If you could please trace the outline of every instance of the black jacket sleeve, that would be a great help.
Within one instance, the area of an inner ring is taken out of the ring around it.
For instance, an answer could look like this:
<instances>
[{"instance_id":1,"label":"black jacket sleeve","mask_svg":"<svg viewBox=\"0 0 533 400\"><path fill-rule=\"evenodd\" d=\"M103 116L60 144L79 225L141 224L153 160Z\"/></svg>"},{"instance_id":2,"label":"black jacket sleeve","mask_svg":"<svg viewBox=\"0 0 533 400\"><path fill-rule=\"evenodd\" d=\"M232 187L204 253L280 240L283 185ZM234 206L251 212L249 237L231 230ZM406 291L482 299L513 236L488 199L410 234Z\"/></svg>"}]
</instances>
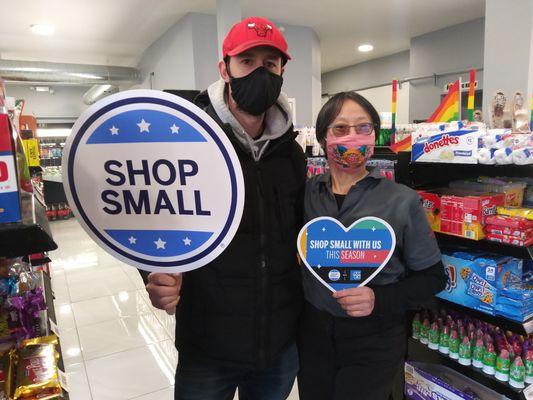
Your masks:
<instances>
[{"instance_id":1,"label":"black jacket sleeve","mask_svg":"<svg viewBox=\"0 0 533 400\"><path fill-rule=\"evenodd\" d=\"M402 281L389 285L372 287L375 295L374 309L372 314L381 317L392 317L405 314L407 310L416 308L436 294L444 289L447 281L447 278L441 261L436 264L426 269L418 271L409 270L409 276Z\"/></svg>"},{"instance_id":2,"label":"black jacket sleeve","mask_svg":"<svg viewBox=\"0 0 533 400\"><path fill-rule=\"evenodd\" d=\"M138 269L139 272L142 278L145 285L148 283L148 276L150 273L150 272Z\"/></svg>"}]
</instances>

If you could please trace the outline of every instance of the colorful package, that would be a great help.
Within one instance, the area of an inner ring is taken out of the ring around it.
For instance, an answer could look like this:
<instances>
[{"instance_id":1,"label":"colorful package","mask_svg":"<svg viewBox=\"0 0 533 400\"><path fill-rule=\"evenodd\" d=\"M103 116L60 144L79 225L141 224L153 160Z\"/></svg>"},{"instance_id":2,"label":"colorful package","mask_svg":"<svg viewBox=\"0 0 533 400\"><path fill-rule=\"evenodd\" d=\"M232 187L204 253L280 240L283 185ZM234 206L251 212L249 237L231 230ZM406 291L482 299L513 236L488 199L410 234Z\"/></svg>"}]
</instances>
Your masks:
<instances>
[{"instance_id":1,"label":"colorful package","mask_svg":"<svg viewBox=\"0 0 533 400\"><path fill-rule=\"evenodd\" d=\"M467 260L449 255L444 254L442 259L448 278L448 283L446 289L438 294L437 296L446 300L460 304L467 307L487 313L491 315L495 315L495 306L497 301L498 291L496 287L497 281L497 265L489 265L482 259L481 263L477 260Z\"/></svg>"},{"instance_id":2,"label":"colorful package","mask_svg":"<svg viewBox=\"0 0 533 400\"><path fill-rule=\"evenodd\" d=\"M478 127L463 128L462 123L452 123L450 124L420 124L416 132L412 134L412 146L411 161L416 162L460 163L461 164L477 164L478 141L479 135Z\"/></svg>"},{"instance_id":3,"label":"colorful package","mask_svg":"<svg viewBox=\"0 0 533 400\"><path fill-rule=\"evenodd\" d=\"M497 210L497 214L507 216L524 218L528 220L533 220L533 208L514 208L498 207Z\"/></svg>"},{"instance_id":4,"label":"colorful package","mask_svg":"<svg viewBox=\"0 0 533 400\"><path fill-rule=\"evenodd\" d=\"M488 193L499 193L504 194L504 207L521 207L522 205L526 183L520 182L508 182L493 178L481 177L476 180L450 181L449 186L450 188L455 189Z\"/></svg>"},{"instance_id":5,"label":"colorful package","mask_svg":"<svg viewBox=\"0 0 533 400\"><path fill-rule=\"evenodd\" d=\"M59 357L55 347L58 343L57 337L53 336L30 339L22 342L22 347L17 353L16 359L17 363L15 382L15 389L13 397L15 399L37 398L42 399L55 397L62 392L58 374L57 361Z\"/></svg>"},{"instance_id":6,"label":"colorful package","mask_svg":"<svg viewBox=\"0 0 533 400\"><path fill-rule=\"evenodd\" d=\"M10 128L10 122L7 114L0 114L0 223L16 222L21 219L20 202L18 190L18 185L14 154L13 153L12 142Z\"/></svg>"},{"instance_id":7,"label":"colorful package","mask_svg":"<svg viewBox=\"0 0 533 400\"><path fill-rule=\"evenodd\" d=\"M523 260L511 257L492 255L485 255L485 259L493 261L487 261L490 263L492 262L497 265L496 287L501 290L513 284L520 284L523 280Z\"/></svg>"},{"instance_id":8,"label":"colorful package","mask_svg":"<svg viewBox=\"0 0 533 400\"><path fill-rule=\"evenodd\" d=\"M408 400L476 400L480 399L487 400L498 400L503 399L501 395L484 386L479 383L472 380L452 369L436 364L430 364L408 361L404 365L405 381L405 395Z\"/></svg>"},{"instance_id":9,"label":"colorful package","mask_svg":"<svg viewBox=\"0 0 533 400\"><path fill-rule=\"evenodd\" d=\"M486 235L487 240L488 240L522 247L527 247L533 244L533 237L529 237L529 238L525 240L515 236L503 235L490 233Z\"/></svg>"},{"instance_id":10,"label":"colorful package","mask_svg":"<svg viewBox=\"0 0 533 400\"><path fill-rule=\"evenodd\" d=\"M442 298L492 315L496 314L496 306L501 292L505 287L509 296L516 296L518 291L522 289L522 285L523 265L522 260L511 257L482 252L471 252L444 250L443 261L448 278L448 283L446 289L437 295Z\"/></svg>"},{"instance_id":11,"label":"colorful package","mask_svg":"<svg viewBox=\"0 0 533 400\"><path fill-rule=\"evenodd\" d=\"M485 228L486 233L501 235L505 235L512 236L516 237L517 239L526 240L529 238L533 237L533 229L525 230L521 230L517 228L512 228L494 225L487 225Z\"/></svg>"},{"instance_id":12,"label":"colorful package","mask_svg":"<svg viewBox=\"0 0 533 400\"><path fill-rule=\"evenodd\" d=\"M422 199L423 206L431 226L434 231L450 234L476 240L484 239L485 234L483 229L487 217L496 213L497 207L503 205L504 201L504 194L487 194L467 192L445 188L418 192Z\"/></svg>"},{"instance_id":13,"label":"colorful package","mask_svg":"<svg viewBox=\"0 0 533 400\"><path fill-rule=\"evenodd\" d=\"M524 218L508 216L500 215L491 215L486 218L486 224L493 226L506 227L511 229L515 229L527 231L528 230L533 229L533 221Z\"/></svg>"}]
</instances>

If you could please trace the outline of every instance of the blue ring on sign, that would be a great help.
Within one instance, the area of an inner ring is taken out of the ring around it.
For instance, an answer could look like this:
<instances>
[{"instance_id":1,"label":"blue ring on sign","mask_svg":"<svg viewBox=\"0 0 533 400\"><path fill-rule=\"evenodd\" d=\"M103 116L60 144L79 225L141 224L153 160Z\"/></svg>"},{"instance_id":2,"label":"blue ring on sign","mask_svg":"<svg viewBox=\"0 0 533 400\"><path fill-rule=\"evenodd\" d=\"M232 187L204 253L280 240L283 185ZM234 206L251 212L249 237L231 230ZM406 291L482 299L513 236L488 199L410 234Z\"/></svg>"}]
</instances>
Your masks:
<instances>
[{"instance_id":1,"label":"blue ring on sign","mask_svg":"<svg viewBox=\"0 0 533 400\"><path fill-rule=\"evenodd\" d=\"M148 265L160 267L168 267L185 265L199 260L203 258L214 250L222 241L226 236L234 219L237 205L237 183L236 174L229 154L217 135L209 125L198 116L191 111L179 105L166 100L148 97L137 97L135 98L123 99L105 106L92 115L81 127L73 140L71 152L68 164L68 177L73 199L80 215L91 230L99 239L116 252L133 261ZM231 190L232 196L229 216L220 234L210 246L199 254L184 260L179 260L167 262L161 262L143 259L132 255L117 247L106 239L87 217L82 207L77 194L73 177L74 161L78 145L88 128L100 117L106 113L114 109L122 106L137 103L152 103L168 107L183 113L191 118L204 128L218 146L222 153L227 164L231 182Z\"/></svg>"}]
</instances>

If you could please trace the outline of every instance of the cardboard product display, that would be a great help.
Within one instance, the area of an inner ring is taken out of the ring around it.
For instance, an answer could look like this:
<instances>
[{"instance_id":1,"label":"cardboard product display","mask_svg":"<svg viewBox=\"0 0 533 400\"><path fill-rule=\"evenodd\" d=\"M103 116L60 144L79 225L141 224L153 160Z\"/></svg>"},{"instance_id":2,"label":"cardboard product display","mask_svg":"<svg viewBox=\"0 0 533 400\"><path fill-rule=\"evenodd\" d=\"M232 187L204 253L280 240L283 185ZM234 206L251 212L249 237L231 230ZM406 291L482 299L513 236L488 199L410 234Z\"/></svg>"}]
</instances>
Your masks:
<instances>
[{"instance_id":1,"label":"cardboard product display","mask_svg":"<svg viewBox=\"0 0 533 400\"><path fill-rule=\"evenodd\" d=\"M475 240L482 240L485 236L484 230L485 220L487 216L496 214L498 206L504 205L504 194L482 193L474 193L463 191L444 188L427 191L420 191L418 192L422 199L422 204L428 218L430 225L434 231L463 237Z\"/></svg>"}]
</instances>

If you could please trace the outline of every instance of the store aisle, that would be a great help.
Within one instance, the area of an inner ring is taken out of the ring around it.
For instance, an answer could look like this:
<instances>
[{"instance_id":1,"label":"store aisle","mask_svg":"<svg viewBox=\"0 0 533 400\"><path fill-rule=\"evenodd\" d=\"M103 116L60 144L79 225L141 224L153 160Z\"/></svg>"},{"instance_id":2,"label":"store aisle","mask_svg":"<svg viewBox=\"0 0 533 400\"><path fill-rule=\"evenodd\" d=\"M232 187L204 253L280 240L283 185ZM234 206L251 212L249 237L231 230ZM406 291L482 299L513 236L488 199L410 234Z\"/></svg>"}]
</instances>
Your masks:
<instances>
[{"instance_id":1,"label":"store aisle","mask_svg":"<svg viewBox=\"0 0 533 400\"><path fill-rule=\"evenodd\" d=\"M82 229L75 219L51 222L54 237L60 248L51 253L52 284L56 298L55 304L62 349L69 386L69 392L71 400L120 400L124 399L149 400L173 400L174 373L177 362L177 352L174 346L174 317L152 307L140 276L136 270L116 260L97 246ZM298 399L295 387L289 400Z\"/></svg>"}]
</instances>

